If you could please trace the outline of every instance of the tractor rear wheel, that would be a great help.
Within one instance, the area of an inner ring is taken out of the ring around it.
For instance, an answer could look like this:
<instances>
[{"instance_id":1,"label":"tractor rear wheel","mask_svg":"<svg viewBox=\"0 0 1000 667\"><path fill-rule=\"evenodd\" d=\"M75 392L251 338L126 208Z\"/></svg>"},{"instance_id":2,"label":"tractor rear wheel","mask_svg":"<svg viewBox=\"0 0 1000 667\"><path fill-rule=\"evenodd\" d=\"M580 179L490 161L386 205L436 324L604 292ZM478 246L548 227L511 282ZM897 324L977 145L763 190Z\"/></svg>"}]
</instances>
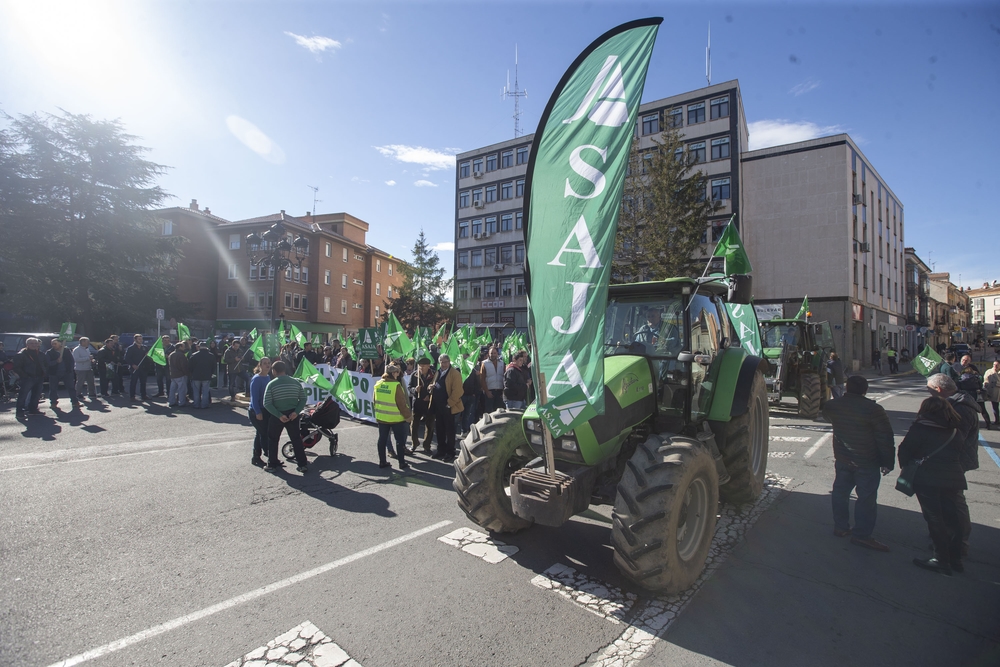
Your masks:
<instances>
[{"instance_id":1,"label":"tractor rear wheel","mask_svg":"<svg viewBox=\"0 0 1000 667\"><path fill-rule=\"evenodd\" d=\"M654 435L638 447L628 462L619 485L613 513L612 539L615 563L624 576L642 587L668 593L677 593L690 587L702 573L714 532L718 508L718 477L712 456L696 440L674 435Z\"/></svg>"},{"instance_id":2,"label":"tractor rear wheel","mask_svg":"<svg viewBox=\"0 0 1000 667\"><path fill-rule=\"evenodd\" d=\"M766 385L762 374L758 372L754 377L747 411L742 415L733 418L728 422L712 422L718 445L731 480L720 487L720 496L723 501L737 504L755 501L762 492L767 463L769 428L769 417Z\"/></svg>"},{"instance_id":3,"label":"tractor rear wheel","mask_svg":"<svg viewBox=\"0 0 1000 667\"><path fill-rule=\"evenodd\" d=\"M530 526L532 522L514 514L508 490L512 474L530 460L516 453L519 447L528 447L521 426L521 412L498 411L491 414L485 414L461 443L460 452L455 462L456 476L452 486L458 494L458 505L475 523L493 532L506 533L516 532Z\"/></svg>"},{"instance_id":4,"label":"tractor rear wheel","mask_svg":"<svg viewBox=\"0 0 1000 667\"><path fill-rule=\"evenodd\" d=\"M800 386L798 404L798 412L799 416L812 419L817 417L820 411L821 385L819 374L811 372L805 372L800 374Z\"/></svg>"}]
</instances>

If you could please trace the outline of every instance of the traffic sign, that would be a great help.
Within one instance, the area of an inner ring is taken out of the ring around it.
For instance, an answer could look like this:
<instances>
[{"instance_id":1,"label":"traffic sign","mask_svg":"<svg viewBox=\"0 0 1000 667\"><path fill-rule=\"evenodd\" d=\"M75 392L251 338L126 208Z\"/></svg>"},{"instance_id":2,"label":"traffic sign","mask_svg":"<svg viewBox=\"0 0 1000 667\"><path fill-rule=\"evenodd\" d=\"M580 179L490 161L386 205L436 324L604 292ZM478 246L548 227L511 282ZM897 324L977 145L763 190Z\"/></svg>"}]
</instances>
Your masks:
<instances>
[{"instance_id":1,"label":"traffic sign","mask_svg":"<svg viewBox=\"0 0 1000 667\"><path fill-rule=\"evenodd\" d=\"M157 309L156 312L156 319L161 321L165 319L165 313L163 309Z\"/></svg>"},{"instance_id":2,"label":"traffic sign","mask_svg":"<svg viewBox=\"0 0 1000 667\"><path fill-rule=\"evenodd\" d=\"M907 325L904 327L907 332L911 332L916 330L916 326L912 325Z\"/></svg>"}]
</instances>

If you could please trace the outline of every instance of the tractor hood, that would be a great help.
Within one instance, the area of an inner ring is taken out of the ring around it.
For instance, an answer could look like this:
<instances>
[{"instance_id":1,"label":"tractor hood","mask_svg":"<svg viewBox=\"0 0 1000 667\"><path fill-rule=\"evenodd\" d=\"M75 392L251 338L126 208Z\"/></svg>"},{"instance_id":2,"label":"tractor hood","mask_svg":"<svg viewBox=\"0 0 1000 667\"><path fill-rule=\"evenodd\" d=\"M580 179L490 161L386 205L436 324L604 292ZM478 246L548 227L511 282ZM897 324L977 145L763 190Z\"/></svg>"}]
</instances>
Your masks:
<instances>
[{"instance_id":1,"label":"tractor hood","mask_svg":"<svg viewBox=\"0 0 1000 667\"><path fill-rule=\"evenodd\" d=\"M616 400L621 408L626 408L640 400L653 395L653 387L649 364L645 357L629 355L605 356L605 383L607 390Z\"/></svg>"},{"instance_id":2,"label":"tractor hood","mask_svg":"<svg viewBox=\"0 0 1000 667\"><path fill-rule=\"evenodd\" d=\"M767 347L763 349L763 354L764 358L769 359L777 359L781 357L783 348L779 347Z\"/></svg>"}]
</instances>

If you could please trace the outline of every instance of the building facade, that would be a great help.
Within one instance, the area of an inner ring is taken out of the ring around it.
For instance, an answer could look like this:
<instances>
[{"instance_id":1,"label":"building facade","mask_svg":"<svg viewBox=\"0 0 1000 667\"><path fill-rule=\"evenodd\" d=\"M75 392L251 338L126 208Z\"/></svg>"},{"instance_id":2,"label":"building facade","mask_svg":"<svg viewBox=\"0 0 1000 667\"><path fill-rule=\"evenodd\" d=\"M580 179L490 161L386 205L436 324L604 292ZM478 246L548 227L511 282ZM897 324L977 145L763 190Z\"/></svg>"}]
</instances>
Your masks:
<instances>
[{"instance_id":1,"label":"building facade","mask_svg":"<svg viewBox=\"0 0 1000 667\"><path fill-rule=\"evenodd\" d=\"M932 304L930 297L930 286L929 277L931 270L916 254L914 248L904 248L906 287L906 342L904 346L911 351L911 356L916 354L924 348L925 344L930 343L933 337Z\"/></svg>"},{"instance_id":2,"label":"building facade","mask_svg":"<svg viewBox=\"0 0 1000 667\"><path fill-rule=\"evenodd\" d=\"M744 193L743 239L754 269L755 304L782 306L785 317L795 316L804 296L808 296L814 320L831 322L838 352L855 371L870 362L872 351L890 345L900 349L905 341L904 210L900 200L847 134L838 135L747 152L741 158Z\"/></svg>"},{"instance_id":3,"label":"building facade","mask_svg":"<svg viewBox=\"0 0 1000 667\"><path fill-rule=\"evenodd\" d=\"M523 331L527 326L527 301L524 279L524 248L523 209L524 181L533 134L461 153L456 157L455 274L455 302L458 324L470 322L480 326L513 327ZM706 196L718 200L721 206L708 222L704 242L709 254L731 216L736 212L739 221L741 188L738 156L746 149L748 135L738 81L730 81L641 105L636 130L640 150L653 150L655 137L668 127L679 129L686 150L695 157L696 169L707 175Z\"/></svg>"},{"instance_id":4,"label":"building facade","mask_svg":"<svg viewBox=\"0 0 1000 667\"><path fill-rule=\"evenodd\" d=\"M1000 281L995 280L991 283L984 283L981 288L967 290L966 293L970 301L970 319L973 336L973 340L987 340L992 336L996 336L1000 330Z\"/></svg>"},{"instance_id":5,"label":"building facade","mask_svg":"<svg viewBox=\"0 0 1000 667\"><path fill-rule=\"evenodd\" d=\"M937 349L942 349L959 342L970 344L974 342L969 326L970 300L964 289L951 283L949 273L932 273L928 275L930 302L933 324L931 346Z\"/></svg>"}]
</instances>

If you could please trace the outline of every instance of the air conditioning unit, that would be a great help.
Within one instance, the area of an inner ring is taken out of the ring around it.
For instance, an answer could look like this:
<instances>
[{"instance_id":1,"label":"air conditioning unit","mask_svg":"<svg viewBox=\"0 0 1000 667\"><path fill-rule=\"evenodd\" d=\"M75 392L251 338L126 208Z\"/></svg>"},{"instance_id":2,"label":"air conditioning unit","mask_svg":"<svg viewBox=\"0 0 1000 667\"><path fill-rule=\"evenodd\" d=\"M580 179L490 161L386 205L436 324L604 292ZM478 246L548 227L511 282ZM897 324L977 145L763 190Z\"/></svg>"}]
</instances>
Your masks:
<instances>
[{"instance_id":1,"label":"air conditioning unit","mask_svg":"<svg viewBox=\"0 0 1000 667\"><path fill-rule=\"evenodd\" d=\"M867 253L871 251L870 243L864 242L859 244L860 248L860 252L865 253Z\"/></svg>"},{"instance_id":2,"label":"air conditioning unit","mask_svg":"<svg viewBox=\"0 0 1000 667\"><path fill-rule=\"evenodd\" d=\"M484 204L483 204L482 200L474 200L473 202L473 206L480 209L483 208Z\"/></svg>"},{"instance_id":3,"label":"air conditioning unit","mask_svg":"<svg viewBox=\"0 0 1000 667\"><path fill-rule=\"evenodd\" d=\"M475 233L473 236L475 240L477 240L481 239L482 235L481 233Z\"/></svg>"},{"instance_id":4,"label":"air conditioning unit","mask_svg":"<svg viewBox=\"0 0 1000 667\"><path fill-rule=\"evenodd\" d=\"M481 171L474 171L473 174L474 178L479 179L483 177L484 173Z\"/></svg>"},{"instance_id":5,"label":"air conditioning unit","mask_svg":"<svg viewBox=\"0 0 1000 667\"><path fill-rule=\"evenodd\" d=\"M483 240L488 239L490 238L491 234L487 232L484 232L481 237Z\"/></svg>"},{"instance_id":6,"label":"air conditioning unit","mask_svg":"<svg viewBox=\"0 0 1000 667\"><path fill-rule=\"evenodd\" d=\"M865 199L863 194L853 194L853 205L865 205Z\"/></svg>"},{"instance_id":7,"label":"air conditioning unit","mask_svg":"<svg viewBox=\"0 0 1000 667\"><path fill-rule=\"evenodd\" d=\"M498 272L503 271L503 270L505 266L504 264L495 264L494 266L494 270Z\"/></svg>"}]
</instances>

